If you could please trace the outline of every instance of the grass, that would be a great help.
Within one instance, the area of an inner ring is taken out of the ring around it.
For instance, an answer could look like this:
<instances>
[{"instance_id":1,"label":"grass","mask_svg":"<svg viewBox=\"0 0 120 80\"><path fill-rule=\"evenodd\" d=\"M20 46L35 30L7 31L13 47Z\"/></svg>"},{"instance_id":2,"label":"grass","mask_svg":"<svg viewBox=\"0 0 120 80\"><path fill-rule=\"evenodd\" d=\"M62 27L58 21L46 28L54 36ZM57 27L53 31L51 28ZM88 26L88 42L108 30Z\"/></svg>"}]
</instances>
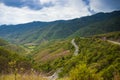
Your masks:
<instances>
[{"instance_id":1,"label":"grass","mask_svg":"<svg viewBox=\"0 0 120 80\"><path fill-rule=\"evenodd\" d=\"M28 46L29 49L33 49L37 46Z\"/></svg>"},{"instance_id":2,"label":"grass","mask_svg":"<svg viewBox=\"0 0 120 80\"><path fill-rule=\"evenodd\" d=\"M71 80L67 77L58 79L56 80Z\"/></svg>"},{"instance_id":3,"label":"grass","mask_svg":"<svg viewBox=\"0 0 120 80\"><path fill-rule=\"evenodd\" d=\"M17 74L16 79L17 80L47 80L47 79L40 75L32 74ZM13 74L8 74L4 75L0 75L0 80L15 80L15 75Z\"/></svg>"}]
</instances>

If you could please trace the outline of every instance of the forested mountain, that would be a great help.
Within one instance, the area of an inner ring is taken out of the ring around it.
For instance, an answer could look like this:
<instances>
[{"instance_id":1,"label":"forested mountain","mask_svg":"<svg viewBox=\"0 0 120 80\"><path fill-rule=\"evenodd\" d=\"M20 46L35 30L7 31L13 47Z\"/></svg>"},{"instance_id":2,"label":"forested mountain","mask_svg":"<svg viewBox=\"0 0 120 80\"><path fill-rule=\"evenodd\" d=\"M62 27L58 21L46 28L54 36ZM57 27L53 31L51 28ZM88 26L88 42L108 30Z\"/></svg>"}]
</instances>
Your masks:
<instances>
[{"instance_id":1,"label":"forested mountain","mask_svg":"<svg viewBox=\"0 0 120 80\"><path fill-rule=\"evenodd\" d=\"M19 53L17 54L23 55L21 54L25 55L26 51L23 49L25 48L23 48L18 45L12 44L2 39L0 39L0 47L1 47L8 50L12 52Z\"/></svg>"},{"instance_id":2,"label":"forested mountain","mask_svg":"<svg viewBox=\"0 0 120 80\"><path fill-rule=\"evenodd\" d=\"M9 45L9 43L1 39L0 40L0 66L0 74L7 74L12 72L13 74L17 74L16 77L19 78L19 75L20 73L23 78L22 74L33 74L28 76L29 77L28 80L32 76L32 80L36 79L31 75L36 74L34 76L39 74L39 72L45 75L49 76L53 74L59 69L61 68L59 75L60 80L89 80L87 79L94 80L119 80L120 78L120 74L119 76L120 70L119 66L120 66L119 62L120 58L120 45L107 41L107 40L111 39L114 41L119 40L119 34L120 32L113 32L111 33L96 35L92 37L85 37L87 38L77 37L75 38L75 42L79 48L78 55L76 56L74 56L75 47L71 44L72 39L70 38L63 40L54 40L47 42L42 43L38 46L36 47L32 53L27 55L26 57L24 56L19 55L16 51L12 51L5 45ZM37 72L34 72L36 73L31 72L31 68L32 69ZM102 38L104 37L108 38L105 40ZM0 79L2 78L0 75ZM44 79L47 80L49 79Z\"/></svg>"},{"instance_id":3,"label":"forested mountain","mask_svg":"<svg viewBox=\"0 0 120 80\"><path fill-rule=\"evenodd\" d=\"M95 38L102 38L100 39L106 38L108 40L117 41L115 42L120 42L120 31L116 31L118 32L113 32L104 34L94 35Z\"/></svg>"},{"instance_id":4,"label":"forested mountain","mask_svg":"<svg viewBox=\"0 0 120 80\"><path fill-rule=\"evenodd\" d=\"M39 71L46 73L47 75L51 75L59 69L62 68L60 74L59 72L59 77L64 79L61 80L64 80L103 80L119 80L120 76L119 74L120 72L120 67L119 69L120 63L119 65L120 51L120 45L118 44L114 44L114 43L107 41L112 39L114 41L120 39L118 35L119 33L120 32L115 32L113 33L105 34L93 36L94 37L81 38L77 37L75 38L75 42L78 46L79 47L79 51L77 56L74 56L74 51L75 49L71 42L72 39L61 40L46 42L48 43L43 43L37 48L35 50L31 56L34 60L34 68ZM102 37L106 37L108 38L105 41ZM107 36L111 37L109 39ZM118 37L113 37L116 36Z\"/></svg>"},{"instance_id":5,"label":"forested mountain","mask_svg":"<svg viewBox=\"0 0 120 80\"><path fill-rule=\"evenodd\" d=\"M3 74L7 74L12 72L10 71L14 72L15 69L20 70L22 68L26 69L24 70L27 71L25 70L30 70L30 69L32 66L30 60L29 62L29 58L28 60L25 56L21 55L24 51L25 54L25 51L21 48L17 46L13 45L12 45L4 40L0 39L0 66L1 64L0 69L0 75L2 73Z\"/></svg>"},{"instance_id":6,"label":"forested mountain","mask_svg":"<svg viewBox=\"0 0 120 80\"><path fill-rule=\"evenodd\" d=\"M24 24L12 25L1 25L0 28L0 37L1 37L11 42L19 44L24 43L34 43L51 40L56 39L63 39L68 37L79 36L90 36L92 35L104 33L116 31L120 31L120 11L113 11L115 12L107 13L100 13L90 16L88 16L71 20L64 20L49 22L37 22L39 21Z\"/></svg>"},{"instance_id":7,"label":"forested mountain","mask_svg":"<svg viewBox=\"0 0 120 80\"><path fill-rule=\"evenodd\" d=\"M120 11L113 11L115 12L107 13L100 13L89 16L84 17L70 20L62 20L50 22L41 22L37 21L29 23L24 24L12 25L1 25L0 28L0 41L0 80L12 80L18 78L16 79L25 80L50 80L50 77L55 77L60 78L56 80L119 80L120 78L120 44ZM77 47L77 55L73 55L76 51L76 45ZM39 78L41 74L43 78ZM12 77L14 78L9 78L8 76Z\"/></svg>"}]
</instances>

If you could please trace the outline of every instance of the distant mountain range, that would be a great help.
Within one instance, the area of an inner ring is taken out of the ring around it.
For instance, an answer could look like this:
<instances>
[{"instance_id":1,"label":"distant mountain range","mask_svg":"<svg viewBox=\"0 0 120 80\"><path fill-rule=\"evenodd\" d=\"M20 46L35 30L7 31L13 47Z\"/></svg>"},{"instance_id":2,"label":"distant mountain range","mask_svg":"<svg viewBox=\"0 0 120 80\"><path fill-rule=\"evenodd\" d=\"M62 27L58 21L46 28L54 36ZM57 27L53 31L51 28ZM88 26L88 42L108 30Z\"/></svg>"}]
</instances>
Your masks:
<instances>
[{"instance_id":1,"label":"distant mountain range","mask_svg":"<svg viewBox=\"0 0 120 80\"><path fill-rule=\"evenodd\" d=\"M56 74L60 77L58 78L64 78L60 80L90 80L88 79L95 80L113 80L113 79L117 80L120 78L119 73L120 75L120 54L120 42L120 11L113 11L115 12L107 13L100 13L90 16L83 17L70 20L62 20L50 22L41 22L37 21L24 24L12 25L1 25L0 28L0 66L0 74L2 74L2 78L0 77L1 80L6 73L8 78L8 74L13 75L20 75L17 73L20 73L21 78L22 76L23 75L29 73L33 75L34 73L38 76L37 72L41 74L49 76L51 74L54 78L54 74ZM75 46L70 42L75 39L74 44L78 45L78 55L74 56ZM57 72L59 69L60 71L59 75ZM11 44L14 43L16 44Z\"/></svg>"},{"instance_id":2,"label":"distant mountain range","mask_svg":"<svg viewBox=\"0 0 120 80\"><path fill-rule=\"evenodd\" d=\"M1 25L0 28L0 37L13 43L21 44L28 43L39 43L43 41L45 41L57 39L64 39L68 37L82 36L82 37L86 36L90 36L98 34L107 33L109 32L120 31L120 11L113 11L115 12L107 13L98 13L94 15L90 16L82 17L83 18L78 18L70 20L61 20L50 22L41 22L37 21L24 24L12 25Z\"/></svg>"}]
</instances>

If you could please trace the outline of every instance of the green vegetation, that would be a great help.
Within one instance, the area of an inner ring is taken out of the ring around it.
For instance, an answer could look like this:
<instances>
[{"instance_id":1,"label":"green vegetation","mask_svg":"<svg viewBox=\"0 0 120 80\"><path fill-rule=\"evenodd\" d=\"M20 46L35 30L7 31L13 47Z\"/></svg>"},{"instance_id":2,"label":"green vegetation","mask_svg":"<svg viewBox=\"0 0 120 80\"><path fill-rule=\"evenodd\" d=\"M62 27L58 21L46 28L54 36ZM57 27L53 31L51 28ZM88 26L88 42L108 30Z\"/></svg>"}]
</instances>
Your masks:
<instances>
[{"instance_id":1,"label":"green vegetation","mask_svg":"<svg viewBox=\"0 0 120 80\"><path fill-rule=\"evenodd\" d=\"M53 74L57 69L62 68L62 70L59 74L60 80L65 80L65 79L61 77L67 77L68 80L106 80L110 80L114 79L115 80L119 80L120 76L119 60L120 56L120 46L98 38L94 37L89 37L91 38L75 38L75 41L79 47L79 52L78 56L73 56L74 48L72 44L70 43L71 41L71 39L65 40L58 40L47 42L42 43L40 46L36 48L35 52L30 56L34 56L34 61L33 59L34 65L34 69L39 70L37 71L42 71L44 74L49 75ZM65 51L70 51L66 53L68 54L64 53L64 51ZM61 54L62 53L64 54Z\"/></svg>"},{"instance_id":2,"label":"green vegetation","mask_svg":"<svg viewBox=\"0 0 120 80\"><path fill-rule=\"evenodd\" d=\"M96 22L92 24L88 25L87 26L80 29L72 35L75 36L77 35L85 37L86 36L91 36L99 34L108 33L109 32L120 31L119 29L120 29L119 25L120 26L119 22L120 24L120 22L119 18L120 20L120 16L116 17L118 16L115 17L111 16L111 18L103 20L99 22Z\"/></svg>"},{"instance_id":3,"label":"green vegetation","mask_svg":"<svg viewBox=\"0 0 120 80\"><path fill-rule=\"evenodd\" d=\"M33 74L24 74L20 75L22 74L17 74L16 79L17 80L47 80L47 79L42 77L41 75ZM14 75L12 74L8 74L6 75L2 75L0 76L0 80L14 80Z\"/></svg>"},{"instance_id":4,"label":"green vegetation","mask_svg":"<svg viewBox=\"0 0 120 80\"><path fill-rule=\"evenodd\" d=\"M22 80L24 77L24 80L30 80L28 79L35 80L39 80L43 79L44 80L44 78L39 77L40 74L49 76L53 74L55 72L60 69L59 78L58 80L120 80L120 44L119 46L116 42L116 45L114 41L119 42L120 42L120 11L114 11L116 12L108 13L99 13L94 15L76 19L64 21L44 22L34 22L25 24L13 25L4 25L0 26L0 36L5 39L16 44L12 44L2 39L0 39L0 79L6 80L13 79L18 80ZM75 50L74 46L71 44L71 40L76 36L79 36L75 38L75 42L79 48L79 51L77 57L73 54Z\"/></svg>"},{"instance_id":5,"label":"green vegetation","mask_svg":"<svg viewBox=\"0 0 120 80\"><path fill-rule=\"evenodd\" d=\"M73 48L74 47L70 45L70 43L71 45L70 40L52 40L54 41L46 42L42 43L41 45L37 47L33 53L35 53L28 56L32 56L34 64L34 68L38 70L39 71L41 71L49 74L46 75L49 75L54 72L55 72L56 69L62 67L63 61L67 60L66 59L71 57L72 55L72 53L70 53L74 51L71 51L70 52L69 48Z\"/></svg>"},{"instance_id":6,"label":"green vegetation","mask_svg":"<svg viewBox=\"0 0 120 80\"><path fill-rule=\"evenodd\" d=\"M24 48L20 47L19 45L11 44L6 41L2 39L0 39L0 47L1 47L8 50L12 52L15 52L20 55L24 55L25 51Z\"/></svg>"},{"instance_id":7,"label":"green vegetation","mask_svg":"<svg viewBox=\"0 0 120 80\"><path fill-rule=\"evenodd\" d=\"M119 80L120 76L120 70L119 66L120 66L119 62L120 54L119 56L120 52L120 46L118 45L113 44L103 40L99 39L90 39L92 38L84 39L76 38L76 42L79 46L79 55L71 58L72 59L66 60L68 61L64 63L64 67L61 73L60 72L60 76L65 76L65 75L70 77L71 80L99 80L97 79L102 80L113 80L117 74L118 79L115 80ZM84 76L86 77L83 77Z\"/></svg>"},{"instance_id":8,"label":"green vegetation","mask_svg":"<svg viewBox=\"0 0 120 80\"><path fill-rule=\"evenodd\" d=\"M30 60L28 60L22 56L19 55L13 52L9 52L11 51L5 49L1 47L0 48L0 65L3 65L1 66L0 67L0 73L11 73L11 70L13 73L16 69L20 70L22 68L26 69L24 70L29 70L31 67L31 63L28 61Z\"/></svg>"},{"instance_id":9,"label":"green vegetation","mask_svg":"<svg viewBox=\"0 0 120 80\"><path fill-rule=\"evenodd\" d=\"M101 38L102 39L107 38L105 39L110 40L120 42L120 31L116 31L118 32L113 32L105 34L101 34L93 36L96 38Z\"/></svg>"},{"instance_id":10,"label":"green vegetation","mask_svg":"<svg viewBox=\"0 0 120 80\"><path fill-rule=\"evenodd\" d=\"M46 41L58 39L64 39L70 37L79 36L83 36L83 37L87 36L91 36L93 35L105 33L117 31L120 31L120 11L113 11L115 12L107 13L100 13L90 16L88 16L71 20L68 20L64 21L64 20L49 22L33 22L24 24L12 25L1 25L0 28L0 37L4 38L4 39L9 41L13 43L19 44L34 43L43 43L41 42Z\"/></svg>"},{"instance_id":11,"label":"green vegetation","mask_svg":"<svg viewBox=\"0 0 120 80\"><path fill-rule=\"evenodd\" d=\"M23 52L22 49L22 48L12 45L3 40L0 39L0 45L1 43L0 48L0 66L1 64L0 69L0 75L4 75L5 73L5 75L9 73L11 73L15 75L15 80L16 80L16 77L17 73L21 73L21 69L25 69L24 70L23 72L28 71L32 68L32 65L30 61L28 60L30 59L28 59L24 56L18 53Z\"/></svg>"},{"instance_id":12,"label":"green vegetation","mask_svg":"<svg viewBox=\"0 0 120 80\"><path fill-rule=\"evenodd\" d=\"M2 39L0 39L0 46L4 46L8 44L8 42Z\"/></svg>"},{"instance_id":13,"label":"green vegetation","mask_svg":"<svg viewBox=\"0 0 120 80\"><path fill-rule=\"evenodd\" d=\"M78 65L73 69L70 71L70 80L103 80L95 74L95 70L88 68L86 64L81 64L79 65Z\"/></svg>"},{"instance_id":14,"label":"green vegetation","mask_svg":"<svg viewBox=\"0 0 120 80\"><path fill-rule=\"evenodd\" d=\"M0 65L4 65L2 66L0 66L0 73L5 74L1 76L6 76L11 77L5 73L12 73L16 79L21 75L21 71L26 72L27 72L31 71L31 67L32 69L38 72L42 72L43 74L50 75L54 73L57 69L62 68L61 72L59 74L60 80L68 80L92 80L119 80L120 76L120 70L119 66L120 66L119 62L120 56L120 46L101 39L99 38L93 37L89 37L91 38L75 38L75 41L76 43L79 47L79 52L78 56L73 56L74 48L74 47L71 43L71 39L63 40L53 40L49 42L43 42L40 46L36 46L36 47L33 52L26 57L22 56L19 55L14 52L9 51L9 49L7 50L8 49L3 46L8 45L8 43L6 43L0 47Z\"/></svg>"}]
</instances>

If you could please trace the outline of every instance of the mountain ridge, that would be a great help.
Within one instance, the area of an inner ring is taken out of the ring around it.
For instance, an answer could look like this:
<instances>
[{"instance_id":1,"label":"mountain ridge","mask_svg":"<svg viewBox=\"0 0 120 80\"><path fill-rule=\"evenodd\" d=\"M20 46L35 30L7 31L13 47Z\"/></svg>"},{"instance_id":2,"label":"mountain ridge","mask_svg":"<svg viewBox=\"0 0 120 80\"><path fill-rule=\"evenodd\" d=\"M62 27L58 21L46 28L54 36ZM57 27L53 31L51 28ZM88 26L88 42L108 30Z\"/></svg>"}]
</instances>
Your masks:
<instances>
[{"instance_id":1,"label":"mountain ridge","mask_svg":"<svg viewBox=\"0 0 120 80\"><path fill-rule=\"evenodd\" d=\"M47 41L55 39L64 39L70 36L74 37L75 36L88 36L98 34L97 32L102 33L104 33L116 31L117 28L118 32L120 30L119 25L120 27L120 11L113 11L115 12L107 13L98 13L91 16L81 17L83 18L78 18L70 20L59 20L51 22L45 22L35 21L30 23L14 25L4 25L0 26L0 37L4 38L4 39L9 41L13 43L18 43L22 44L29 43L40 43L44 41ZM116 29L111 29L109 32L108 28L114 28ZM112 21L113 25L111 27L111 23ZM97 33L90 33L92 32L96 31L95 32ZM87 35L85 34L86 32L87 29ZM104 31L101 30L104 28ZM102 25L106 25L107 26L105 26ZM102 27L100 26L104 26L103 27ZM111 22L110 20L111 18ZM116 24L117 22L117 26ZM93 27L93 31L92 29ZM90 26L91 25L93 26Z\"/></svg>"}]
</instances>

